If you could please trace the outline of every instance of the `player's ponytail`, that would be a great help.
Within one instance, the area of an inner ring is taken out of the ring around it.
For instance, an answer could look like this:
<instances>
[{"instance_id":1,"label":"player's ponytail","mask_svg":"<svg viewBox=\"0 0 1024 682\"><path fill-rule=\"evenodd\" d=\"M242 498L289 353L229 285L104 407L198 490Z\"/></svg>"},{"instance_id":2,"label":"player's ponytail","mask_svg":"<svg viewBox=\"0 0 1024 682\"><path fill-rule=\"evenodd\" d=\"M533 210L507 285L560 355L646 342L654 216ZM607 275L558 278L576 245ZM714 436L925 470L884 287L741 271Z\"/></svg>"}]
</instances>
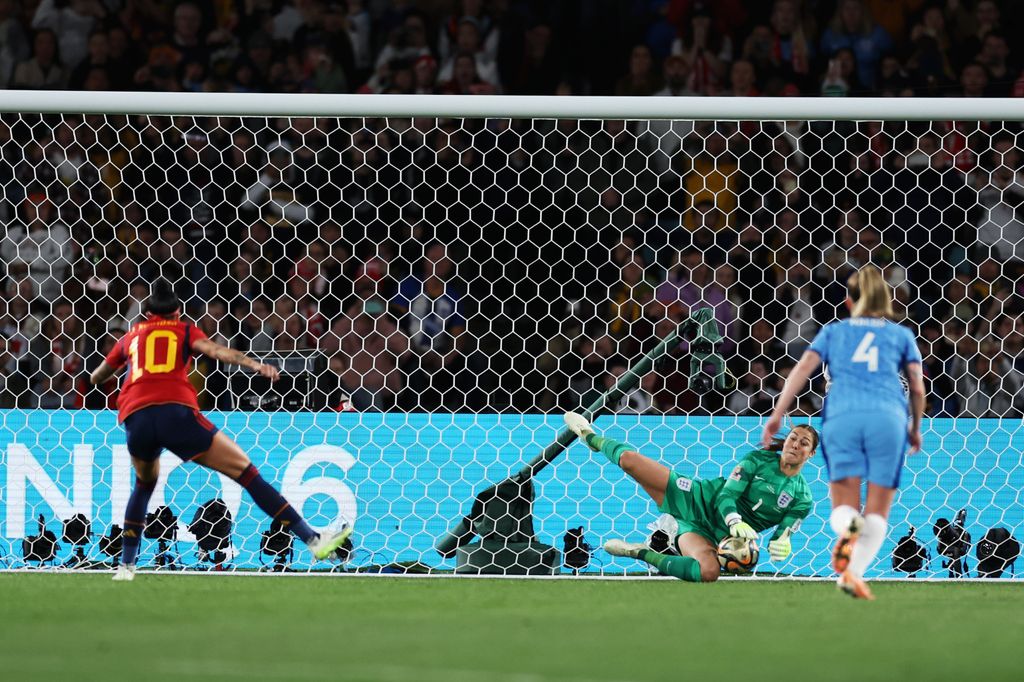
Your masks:
<instances>
[{"instance_id":1,"label":"player's ponytail","mask_svg":"<svg viewBox=\"0 0 1024 682\"><path fill-rule=\"evenodd\" d=\"M181 304L180 300L175 293L172 285L167 279L160 277L153 283L150 295L143 305L142 309L144 313L162 316L168 316L172 315L180 310Z\"/></svg>"},{"instance_id":2,"label":"player's ponytail","mask_svg":"<svg viewBox=\"0 0 1024 682\"><path fill-rule=\"evenodd\" d=\"M875 265L865 265L856 272L855 282L851 282L851 288L857 292L852 311L852 316L862 316L883 317L891 319L895 317L892 305L892 293L880 270Z\"/></svg>"}]
</instances>

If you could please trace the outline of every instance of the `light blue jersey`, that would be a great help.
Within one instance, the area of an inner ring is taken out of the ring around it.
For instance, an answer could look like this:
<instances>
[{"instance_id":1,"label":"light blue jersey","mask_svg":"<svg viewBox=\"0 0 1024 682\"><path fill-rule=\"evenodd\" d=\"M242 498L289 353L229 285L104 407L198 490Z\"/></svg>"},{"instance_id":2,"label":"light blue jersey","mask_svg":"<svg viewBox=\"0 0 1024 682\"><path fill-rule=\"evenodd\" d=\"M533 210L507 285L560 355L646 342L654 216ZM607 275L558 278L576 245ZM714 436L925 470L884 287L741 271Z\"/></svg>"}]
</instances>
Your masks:
<instances>
[{"instance_id":1,"label":"light blue jersey","mask_svg":"<svg viewBox=\"0 0 1024 682\"><path fill-rule=\"evenodd\" d=\"M856 317L826 325L820 331L808 349L817 353L827 366L831 382L822 411L822 450L832 482L854 476L887 488L897 488L907 447L908 403L899 375L908 364L922 361L914 336L908 329L885 319L865 317Z\"/></svg>"},{"instance_id":2,"label":"light blue jersey","mask_svg":"<svg viewBox=\"0 0 1024 682\"><path fill-rule=\"evenodd\" d=\"M908 415L908 402L900 378L901 371L910 363L921 363L922 359L912 332L903 326L881 318L857 317L827 324L821 329L808 349L817 353L826 365L831 382L822 416L825 420L831 415L887 409L901 415Z\"/></svg>"}]
</instances>

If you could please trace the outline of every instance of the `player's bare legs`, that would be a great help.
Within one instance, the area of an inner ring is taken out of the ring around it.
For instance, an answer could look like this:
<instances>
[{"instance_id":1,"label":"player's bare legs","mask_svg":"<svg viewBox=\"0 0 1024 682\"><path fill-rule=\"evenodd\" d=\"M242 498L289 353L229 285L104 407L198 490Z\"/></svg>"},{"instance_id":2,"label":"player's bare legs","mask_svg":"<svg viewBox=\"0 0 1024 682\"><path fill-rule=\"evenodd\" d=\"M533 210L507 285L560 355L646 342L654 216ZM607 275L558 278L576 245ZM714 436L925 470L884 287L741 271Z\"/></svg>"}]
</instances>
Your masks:
<instances>
[{"instance_id":1,"label":"player's bare legs","mask_svg":"<svg viewBox=\"0 0 1024 682\"><path fill-rule=\"evenodd\" d=\"M661 505L664 499L666 488L669 482L670 470L664 465L634 451L628 450L620 456L619 465L625 473L635 480L654 501L657 505Z\"/></svg>"},{"instance_id":2,"label":"player's bare legs","mask_svg":"<svg viewBox=\"0 0 1024 682\"><path fill-rule=\"evenodd\" d=\"M875 514L879 515L887 519L896 494L896 489L877 485L869 482L868 487L868 491L865 506L865 516Z\"/></svg>"},{"instance_id":3,"label":"player's bare legs","mask_svg":"<svg viewBox=\"0 0 1024 682\"><path fill-rule=\"evenodd\" d=\"M214 436L210 448L205 452L195 457L192 461L237 480L252 462L235 442L219 431Z\"/></svg>"},{"instance_id":4,"label":"player's bare legs","mask_svg":"<svg viewBox=\"0 0 1024 682\"><path fill-rule=\"evenodd\" d=\"M280 519L283 527L291 531L310 547L317 559L328 559L352 534L352 526L347 524L329 533L319 534L310 527L302 517L273 486L263 479L249 458L234 441L219 431L214 435L210 448L192 460L234 479L245 489L260 508L272 519Z\"/></svg>"}]
</instances>

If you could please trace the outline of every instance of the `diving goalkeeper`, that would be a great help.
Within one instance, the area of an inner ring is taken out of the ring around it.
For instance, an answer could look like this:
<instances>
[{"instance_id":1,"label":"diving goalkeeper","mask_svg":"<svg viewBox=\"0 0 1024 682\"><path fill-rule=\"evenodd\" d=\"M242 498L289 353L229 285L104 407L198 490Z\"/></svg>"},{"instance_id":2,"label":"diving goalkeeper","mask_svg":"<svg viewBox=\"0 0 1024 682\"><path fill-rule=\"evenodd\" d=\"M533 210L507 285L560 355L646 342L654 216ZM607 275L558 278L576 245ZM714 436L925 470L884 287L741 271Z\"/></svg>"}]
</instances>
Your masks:
<instances>
[{"instance_id":1,"label":"diving goalkeeper","mask_svg":"<svg viewBox=\"0 0 1024 682\"><path fill-rule=\"evenodd\" d=\"M681 556L673 556L653 551L643 544L616 540L608 540L603 548L611 554L636 558L654 566L660 573L691 582L713 582L721 575L716 545L727 536L755 539L760 531L776 527L768 547L772 562L784 561L791 552L791 535L810 511L812 503L809 487L801 472L804 465L814 454L819 440L816 430L805 424L796 425L785 439L776 439L765 449L753 449L739 462L728 477L703 480L684 476L612 439L597 435L588 421L579 414L570 412L563 417L568 427L595 452L600 452L640 484L662 512L675 517L679 532L671 542Z\"/></svg>"}]
</instances>

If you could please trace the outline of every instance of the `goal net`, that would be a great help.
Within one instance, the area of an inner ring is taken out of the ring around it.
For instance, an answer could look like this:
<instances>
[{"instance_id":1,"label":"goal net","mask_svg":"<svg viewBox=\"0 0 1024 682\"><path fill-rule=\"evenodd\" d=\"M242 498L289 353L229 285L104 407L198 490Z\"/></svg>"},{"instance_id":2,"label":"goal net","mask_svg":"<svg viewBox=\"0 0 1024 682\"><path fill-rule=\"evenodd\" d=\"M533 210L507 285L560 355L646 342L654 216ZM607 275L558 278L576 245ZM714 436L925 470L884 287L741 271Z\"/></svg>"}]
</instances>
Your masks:
<instances>
[{"instance_id":1,"label":"goal net","mask_svg":"<svg viewBox=\"0 0 1024 682\"><path fill-rule=\"evenodd\" d=\"M503 519L482 520L477 494L517 473L563 432L562 413L592 404L657 343L700 308L710 307L722 338L715 346L731 376L702 389L685 341L597 419L595 427L689 477L723 477L752 447L789 371L822 324L845 316L845 279L863 263L879 265L895 292L899 317L918 334L928 389L923 453L908 458L887 541L869 576L971 577L1012 574L1005 560L1023 531L1024 369L1024 181L1019 122L1002 120L945 120L942 107L920 101L918 115L894 120L839 120L814 101L795 100L779 121L697 113L727 103L624 99L622 114L590 111L593 99L530 102L520 114L506 98L480 98L493 114L450 115L455 105L417 98L323 98L291 115L245 108L256 99L132 100L130 96L53 100L38 94L0 115L0 210L3 295L0 305L0 559L9 569L52 564L81 568L110 565L133 478L123 430L115 422L116 382L91 389L86 376L139 315L149 282L161 275L173 280L189 317L213 339L282 367L278 384L198 358L192 376L201 406L315 527L346 517L356 528L345 570L451 572L463 556L434 547L461 520L469 545L519 542L480 570L517 573L540 555L547 573L643 574L646 566L608 556L598 546L611 537L643 542L664 522L640 486L580 443L572 444L505 503ZM139 564L158 568L323 570L298 543L292 551L234 481L166 455ZM774 565L763 551L757 575L828 576L830 543L826 469L819 451L804 470L817 504L796 535L792 557ZM816 425L826 382L819 375L799 398L792 421ZM216 498L226 503L230 526L202 515ZM893 118L851 101L854 118ZM359 107L351 116L330 107Z\"/></svg>"}]
</instances>

